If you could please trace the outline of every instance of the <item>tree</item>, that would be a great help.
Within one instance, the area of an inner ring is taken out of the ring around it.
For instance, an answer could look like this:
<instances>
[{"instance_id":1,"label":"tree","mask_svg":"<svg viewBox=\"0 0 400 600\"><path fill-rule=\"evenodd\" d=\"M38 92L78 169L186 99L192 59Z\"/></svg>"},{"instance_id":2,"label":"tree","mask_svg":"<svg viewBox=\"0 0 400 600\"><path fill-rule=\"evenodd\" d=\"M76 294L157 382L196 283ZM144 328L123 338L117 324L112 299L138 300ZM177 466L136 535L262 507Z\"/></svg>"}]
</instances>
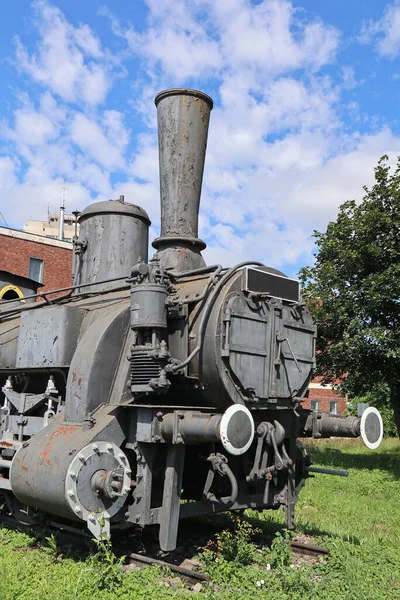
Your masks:
<instances>
[{"instance_id":1,"label":"tree","mask_svg":"<svg viewBox=\"0 0 400 600\"><path fill-rule=\"evenodd\" d=\"M304 293L318 326L317 348L318 352L317 371L322 376L325 383L331 383L339 378L341 391L352 396L363 396L383 385L388 387L396 425L400 436L400 156L394 171L390 169L386 154L379 161L375 171L375 183L371 189L364 187L366 194L360 204L352 200L344 203L339 209L337 220L329 223L325 233L313 232L318 250L314 266L303 268L300 275Z\"/></svg>"}]
</instances>

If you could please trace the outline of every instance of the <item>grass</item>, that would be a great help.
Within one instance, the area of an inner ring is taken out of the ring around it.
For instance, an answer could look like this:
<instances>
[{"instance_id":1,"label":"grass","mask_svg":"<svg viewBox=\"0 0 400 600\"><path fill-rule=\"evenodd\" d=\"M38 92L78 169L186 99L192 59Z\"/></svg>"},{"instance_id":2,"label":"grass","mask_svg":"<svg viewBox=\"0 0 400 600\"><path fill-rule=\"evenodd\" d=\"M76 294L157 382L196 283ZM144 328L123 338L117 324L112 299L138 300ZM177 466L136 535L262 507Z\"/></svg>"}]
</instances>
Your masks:
<instances>
[{"instance_id":1,"label":"grass","mask_svg":"<svg viewBox=\"0 0 400 600\"><path fill-rule=\"evenodd\" d=\"M400 599L400 441L388 439L376 452L367 451L357 440L330 440L306 444L315 465L349 470L349 478L318 475L309 479L301 494L296 513L296 532L312 538L316 544L330 548L330 556L313 564L292 564L288 546L290 534L284 530L283 513L247 511L243 520L217 517L228 526L217 534L202 558L204 568L211 574L211 584L203 584L201 593L191 592L185 583L174 580L173 586L165 587L169 576L155 566L120 574L120 564L107 545L99 545L98 552L88 557L60 555L55 541L52 537L43 546L37 546L33 538L25 534L5 529L0 529L0 600L63 600L164 599L197 597L212 600L248 600L256 597L262 600L371 600ZM254 528L274 538L272 549L261 549L254 544Z\"/></svg>"}]
</instances>

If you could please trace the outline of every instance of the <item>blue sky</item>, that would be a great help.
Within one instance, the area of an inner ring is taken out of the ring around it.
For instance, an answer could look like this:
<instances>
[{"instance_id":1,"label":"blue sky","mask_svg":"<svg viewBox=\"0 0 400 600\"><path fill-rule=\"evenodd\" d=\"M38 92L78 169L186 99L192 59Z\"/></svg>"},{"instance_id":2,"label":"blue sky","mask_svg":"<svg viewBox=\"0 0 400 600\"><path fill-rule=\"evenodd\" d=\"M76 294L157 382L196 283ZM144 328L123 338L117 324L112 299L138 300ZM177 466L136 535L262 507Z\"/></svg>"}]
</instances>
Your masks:
<instances>
[{"instance_id":1,"label":"blue sky","mask_svg":"<svg viewBox=\"0 0 400 600\"><path fill-rule=\"evenodd\" d=\"M156 117L153 99L157 92L168 87L193 87L209 93L215 102L211 117L200 221L200 236L208 243L205 260L230 265L244 259L257 259L295 276L298 268L313 261L312 230L324 230L342 202L351 198L362 199L364 185L373 183L373 169L382 154L388 153L393 164L400 153L399 101L400 97L400 2L348 0L263 1L237 0L182 0L44 1L19 0L2 5L0 26L0 211L10 226L22 227L28 218L46 219L47 208L58 210L61 187L65 189L68 212L92 202L125 194L126 200L144 206L152 220L151 236L156 237L159 224L159 206Z\"/></svg>"}]
</instances>

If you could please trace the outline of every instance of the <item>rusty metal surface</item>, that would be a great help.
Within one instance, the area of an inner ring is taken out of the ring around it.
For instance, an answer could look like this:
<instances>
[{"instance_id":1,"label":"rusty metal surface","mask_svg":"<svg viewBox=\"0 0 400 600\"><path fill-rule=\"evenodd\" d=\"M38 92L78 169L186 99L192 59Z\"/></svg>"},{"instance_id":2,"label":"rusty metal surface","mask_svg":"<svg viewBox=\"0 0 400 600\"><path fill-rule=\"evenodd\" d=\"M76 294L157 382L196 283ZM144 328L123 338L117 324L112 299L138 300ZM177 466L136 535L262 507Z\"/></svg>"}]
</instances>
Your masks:
<instances>
[{"instance_id":1,"label":"rusty metal surface","mask_svg":"<svg viewBox=\"0 0 400 600\"><path fill-rule=\"evenodd\" d=\"M113 413L114 407L106 406L97 411L94 425L92 429L86 431L81 425L65 423L64 414L54 419L48 426L23 445L14 457L10 472L10 479L13 493L23 503L49 513L69 518L75 518L65 495L65 482L68 469L76 453L90 443L99 439L103 441L112 441L120 446L125 437Z\"/></svg>"},{"instance_id":2,"label":"rusty metal surface","mask_svg":"<svg viewBox=\"0 0 400 600\"><path fill-rule=\"evenodd\" d=\"M128 555L128 561L141 564L152 565L154 564L172 571L185 576L191 579L195 579L201 581L210 581L210 576L191 569L187 569L178 565L149 557L141 554L132 553Z\"/></svg>"}]
</instances>

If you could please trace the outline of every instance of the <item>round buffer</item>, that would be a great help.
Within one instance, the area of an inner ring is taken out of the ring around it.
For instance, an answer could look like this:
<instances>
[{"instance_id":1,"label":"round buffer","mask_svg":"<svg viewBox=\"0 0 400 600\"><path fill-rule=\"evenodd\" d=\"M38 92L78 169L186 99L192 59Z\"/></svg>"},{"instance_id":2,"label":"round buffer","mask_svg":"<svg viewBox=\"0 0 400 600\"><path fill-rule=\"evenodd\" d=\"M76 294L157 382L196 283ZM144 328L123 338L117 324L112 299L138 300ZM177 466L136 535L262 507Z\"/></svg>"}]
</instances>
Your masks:
<instances>
[{"instance_id":1,"label":"round buffer","mask_svg":"<svg viewBox=\"0 0 400 600\"><path fill-rule=\"evenodd\" d=\"M364 412L361 417L360 429L362 440L367 447L372 450L378 448L381 443L383 436L383 425L381 416L378 410L373 407L368 407Z\"/></svg>"},{"instance_id":2,"label":"round buffer","mask_svg":"<svg viewBox=\"0 0 400 600\"><path fill-rule=\"evenodd\" d=\"M252 444L255 431L254 420L249 410L244 405L234 404L225 411L220 422L220 439L225 449L232 455L240 455L246 452Z\"/></svg>"}]
</instances>

